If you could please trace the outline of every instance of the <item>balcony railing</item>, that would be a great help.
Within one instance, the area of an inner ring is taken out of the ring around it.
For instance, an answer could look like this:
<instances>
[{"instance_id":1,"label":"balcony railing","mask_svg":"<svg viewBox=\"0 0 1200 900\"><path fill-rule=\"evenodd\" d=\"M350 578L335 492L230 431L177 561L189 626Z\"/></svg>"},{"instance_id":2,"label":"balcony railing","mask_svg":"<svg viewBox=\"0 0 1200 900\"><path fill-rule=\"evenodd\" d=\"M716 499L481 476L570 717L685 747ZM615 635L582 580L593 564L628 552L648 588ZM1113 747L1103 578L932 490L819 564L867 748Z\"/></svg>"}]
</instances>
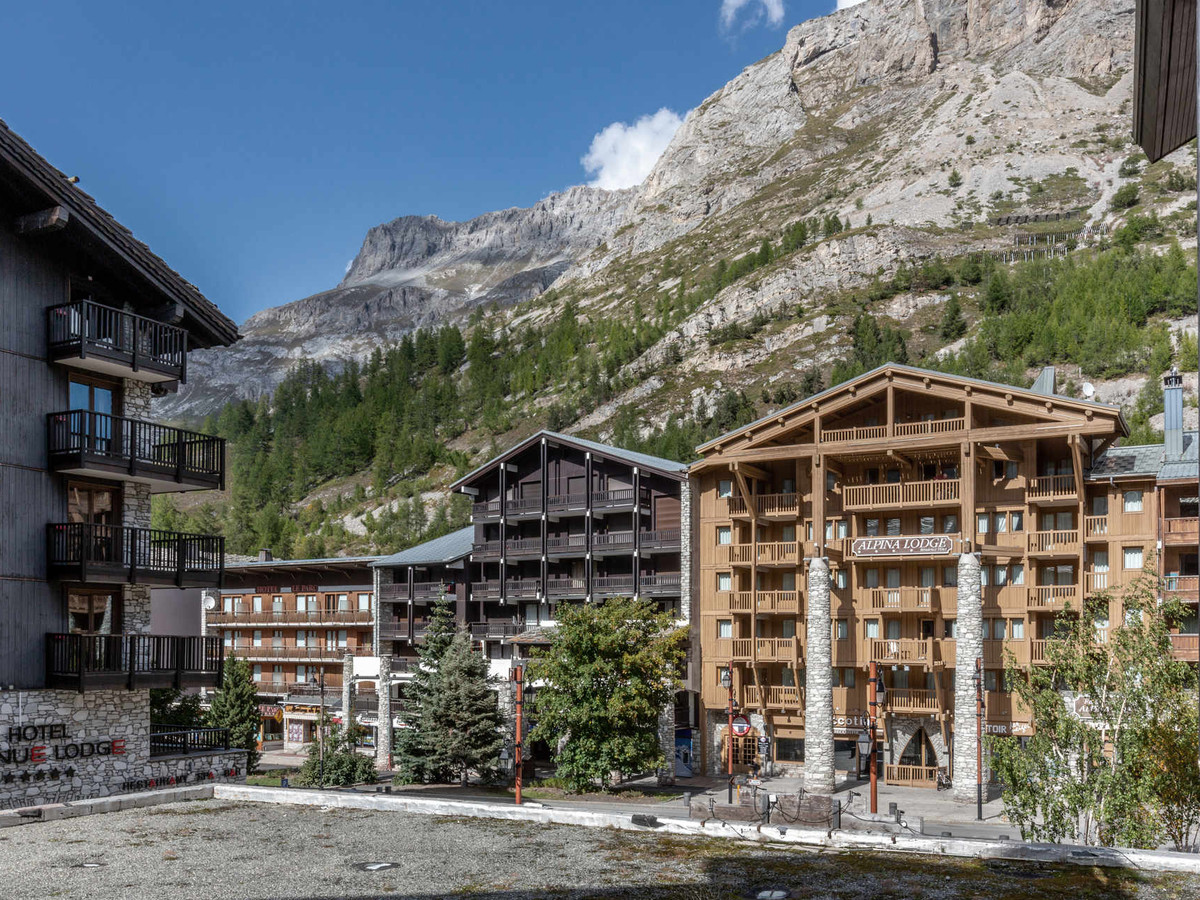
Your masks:
<instances>
[{"instance_id":1,"label":"balcony railing","mask_svg":"<svg viewBox=\"0 0 1200 900\"><path fill-rule=\"evenodd\" d=\"M767 707L789 709L802 709L804 705L804 692L802 688L791 686L769 686L747 685L743 687L745 705L753 707Z\"/></svg>"},{"instance_id":2,"label":"balcony railing","mask_svg":"<svg viewBox=\"0 0 1200 900\"><path fill-rule=\"evenodd\" d=\"M1072 473L1063 475L1043 476L1031 479L1027 487L1026 496L1032 500L1046 500L1073 499L1077 497L1077 491L1075 477Z\"/></svg>"},{"instance_id":3,"label":"balcony railing","mask_svg":"<svg viewBox=\"0 0 1200 900\"><path fill-rule=\"evenodd\" d=\"M479 559L498 558L503 555L504 549L504 543L499 540L490 540L492 541L477 542L472 544L472 553L473 557Z\"/></svg>"},{"instance_id":4,"label":"balcony railing","mask_svg":"<svg viewBox=\"0 0 1200 900\"><path fill-rule=\"evenodd\" d=\"M764 516L795 516L799 515L801 498L796 492L788 493L761 494L753 495L754 506L757 513ZM732 495L729 499L729 511L732 516L744 516L749 514L749 508L745 497Z\"/></svg>"},{"instance_id":5,"label":"balcony railing","mask_svg":"<svg viewBox=\"0 0 1200 900\"><path fill-rule=\"evenodd\" d=\"M224 538L217 536L188 534L124 526L81 523L59 523L47 525L47 555L50 578L68 578L84 583L172 584L178 587L220 587L224 577Z\"/></svg>"},{"instance_id":6,"label":"balcony railing","mask_svg":"<svg viewBox=\"0 0 1200 900\"><path fill-rule=\"evenodd\" d=\"M411 629L407 618L394 618L379 621L379 634L380 640L417 640L424 636L428 628L429 622L427 618L414 619Z\"/></svg>"},{"instance_id":7,"label":"balcony railing","mask_svg":"<svg viewBox=\"0 0 1200 900\"><path fill-rule=\"evenodd\" d=\"M227 728L193 728L187 726L152 724L149 739L151 757L197 754L208 754L230 750L229 733Z\"/></svg>"},{"instance_id":8,"label":"balcony railing","mask_svg":"<svg viewBox=\"0 0 1200 900\"><path fill-rule=\"evenodd\" d=\"M931 714L941 712L941 708L936 691L913 689L892 689L887 692L886 708L889 712L906 713Z\"/></svg>"},{"instance_id":9,"label":"balcony railing","mask_svg":"<svg viewBox=\"0 0 1200 900\"><path fill-rule=\"evenodd\" d=\"M628 597L634 594L634 579L632 575L616 575L614 576L602 576L593 578L593 592L600 597L624 596Z\"/></svg>"},{"instance_id":10,"label":"balcony railing","mask_svg":"<svg viewBox=\"0 0 1200 900\"><path fill-rule=\"evenodd\" d=\"M892 764L885 764L884 771L884 778L886 784L893 785L927 788L936 788L939 767Z\"/></svg>"},{"instance_id":11,"label":"balcony railing","mask_svg":"<svg viewBox=\"0 0 1200 900\"><path fill-rule=\"evenodd\" d=\"M1165 591L1177 599L1184 602L1197 602L1200 598L1200 576L1194 575L1178 575L1170 574L1163 577L1163 586Z\"/></svg>"},{"instance_id":12,"label":"balcony railing","mask_svg":"<svg viewBox=\"0 0 1200 900\"><path fill-rule=\"evenodd\" d=\"M1168 545L1182 545L1195 546L1200 538L1200 518L1194 517L1184 517L1180 518L1169 518L1164 521L1164 543Z\"/></svg>"},{"instance_id":13,"label":"balcony railing","mask_svg":"<svg viewBox=\"0 0 1200 900\"><path fill-rule=\"evenodd\" d=\"M1102 539L1106 539L1109 533L1109 521L1107 515L1084 516L1084 529L1086 540Z\"/></svg>"},{"instance_id":14,"label":"balcony railing","mask_svg":"<svg viewBox=\"0 0 1200 900\"><path fill-rule=\"evenodd\" d=\"M871 608L875 610L904 612L911 611L919 612L932 610L935 601L939 598L940 592L937 587L900 587L874 589L870 591Z\"/></svg>"},{"instance_id":15,"label":"balcony railing","mask_svg":"<svg viewBox=\"0 0 1200 900\"><path fill-rule=\"evenodd\" d=\"M659 530L643 531L639 537L639 546L642 551L655 550L678 551L681 546L681 529L661 529Z\"/></svg>"},{"instance_id":16,"label":"balcony railing","mask_svg":"<svg viewBox=\"0 0 1200 900\"><path fill-rule=\"evenodd\" d=\"M369 610L276 610L252 611L235 609L231 611L220 610L208 613L206 618L209 625L230 627L242 625L369 625L373 622L373 613Z\"/></svg>"},{"instance_id":17,"label":"balcony railing","mask_svg":"<svg viewBox=\"0 0 1200 900\"><path fill-rule=\"evenodd\" d=\"M520 558L541 557L542 544L540 536L527 538L511 539L506 542L505 551L506 557Z\"/></svg>"},{"instance_id":18,"label":"balcony railing","mask_svg":"<svg viewBox=\"0 0 1200 900\"><path fill-rule=\"evenodd\" d=\"M629 550L634 547L634 535L632 531L614 532L593 534L592 539L593 551L597 553L615 552Z\"/></svg>"},{"instance_id":19,"label":"balcony railing","mask_svg":"<svg viewBox=\"0 0 1200 900\"><path fill-rule=\"evenodd\" d=\"M549 576L546 583L546 595L551 598L581 598L587 596L587 579L580 577L558 576Z\"/></svg>"},{"instance_id":20,"label":"balcony railing","mask_svg":"<svg viewBox=\"0 0 1200 900\"><path fill-rule=\"evenodd\" d=\"M575 510L582 511L587 508L587 494L583 492L551 495L547 499L547 511L558 512Z\"/></svg>"},{"instance_id":21,"label":"balcony railing","mask_svg":"<svg viewBox=\"0 0 1200 900\"><path fill-rule=\"evenodd\" d=\"M939 504L957 504L960 500L960 479L941 479L866 485L845 485L843 492L843 504L845 509L870 509Z\"/></svg>"},{"instance_id":22,"label":"balcony railing","mask_svg":"<svg viewBox=\"0 0 1200 900\"><path fill-rule=\"evenodd\" d=\"M505 584L505 595L511 599L537 599L540 593L541 583L538 578L527 578L525 579L509 579Z\"/></svg>"},{"instance_id":23,"label":"balcony railing","mask_svg":"<svg viewBox=\"0 0 1200 900\"><path fill-rule=\"evenodd\" d=\"M1172 634L1170 637L1173 655L1175 659L1190 662L1200 661L1200 635L1192 634Z\"/></svg>"},{"instance_id":24,"label":"balcony railing","mask_svg":"<svg viewBox=\"0 0 1200 900\"><path fill-rule=\"evenodd\" d=\"M1037 585L1030 589L1028 597L1028 605L1032 608L1045 608L1062 609L1068 603L1072 604L1075 608L1079 609L1079 587L1075 585Z\"/></svg>"},{"instance_id":25,"label":"balcony railing","mask_svg":"<svg viewBox=\"0 0 1200 900\"><path fill-rule=\"evenodd\" d=\"M173 489L177 486L224 489L224 439L139 420L84 410L72 410L48 414L47 419L50 463L54 470L146 481L161 489Z\"/></svg>"},{"instance_id":26,"label":"balcony railing","mask_svg":"<svg viewBox=\"0 0 1200 900\"><path fill-rule=\"evenodd\" d=\"M870 657L873 661L889 663L914 663L932 666L935 661L935 643L933 639L868 639L867 643Z\"/></svg>"},{"instance_id":27,"label":"balcony railing","mask_svg":"<svg viewBox=\"0 0 1200 900\"><path fill-rule=\"evenodd\" d=\"M472 508L472 518L477 521L487 519L495 518L500 515L501 505L499 498L491 500L473 503Z\"/></svg>"},{"instance_id":28,"label":"balcony railing","mask_svg":"<svg viewBox=\"0 0 1200 900\"><path fill-rule=\"evenodd\" d=\"M220 685L224 656L220 638L213 636L173 636L134 634L78 634L52 633L47 635L46 660L46 679L48 687L74 689L81 691L102 688L157 688L214 687Z\"/></svg>"},{"instance_id":29,"label":"balcony railing","mask_svg":"<svg viewBox=\"0 0 1200 900\"><path fill-rule=\"evenodd\" d=\"M621 488L592 492L592 509L619 509L632 508L638 498L633 488ZM644 503L649 501L649 492L642 490L640 499Z\"/></svg>"},{"instance_id":30,"label":"balcony railing","mask_svg":"<svg viewBox=\"0 0 1200 900\"><path fill-rule=\"evenodd\" d=\"M587 534L560 534L547 537L547 554L553 556L576 555L584 555L587 551Z\"/></svg>"},{"instance_id":31,"label":"balcony railing","mask_svg":"<svg viewBox=\"0 0 1200 900\"><path fill-rule=\"evenodd\" d=\"M757 544L757 562L762 565L780 565L791 566L798 565L800 561L800 545L795 541L761 543Z\"/></svg>"},{"instance_id":32,"label":"balcony railing","mask_svg":"<svg viewBox=\"0 0 1200 900\"><path fill-rule=\"evenodd\" d=\"M749 612L753 610L754 598L754 592L748 591L718 591L715 596L715 606L718 611L743 612Z\"/></svg>"},{"instance_id":33,"label":"balcony railing","mask_svg":"<svg viewBox=\"0 0 1200 900\"><path fill-rule=\"evenodd\" d=\"M793 590L767 590L754 592L756 606L758 613L788 614L793 615L801 613L800 602L800 592Z\"/></svg>"},{"instance_id":34,"label":"balcony railing","mask_svg":"<svg viewBox=\"0 0 1200 900\"><path fill-rule=\"evenodd\" d=\"M887 426L861 426L841 429L821 429L821 441L830 443L851 441L874 440L887 437Z\"/></svg>"},{"instance_id":35,"label":"balcony railing","mask_svg":"<svg viewBox=\"0 0 1200 900\"><path fill-rule=\"evenodd\" d=\"M471 582L471 596L473 600L489 600L500 599L501 595L501 589L499 579L493 579L477 582Z\"/></svg>"},{"instance_id":36,"label":"balcony railing","mask_svg":"<svg viewBox=\"0 0 1200 900\"><path fill-rule=\"evenodd\" d=\"M755 658L760 661L767 662L790 662L799 658L799 645L795 638L757 638L753 640L755 645Z\"/></svg>"},{"instance_id":37,"label":"balcony railing","mask_svg":"<svg viewBox=\"0 0 1200 900\"><path fill-rule=\"evenodd\" d=\"M959 432L965 429L966 422L965 417L930 420L924 420L913 422L895 424L895 433L896 437L902 437Z\"/></svg>"},{"instance_id":38,"label":"balcony railing","mask_svg":"<svg viewBox=\"0 0 1200 900\"><path fill-rule=\"evenodd\" d=\"M184 329L83 299L47 309L48 354L51 359L71 366L107 372L150 382L186 381L187 334Z\"/></svg>"},{"instance_id":39,"label":"balcony railing","mask_svg":"<svg viewBox=\"0 0 1200 900\"><path fill-rule=\"evenodd\" d=\"M679 594L681 589L681 573L659 573L657 574L642 574L639 579L639 593L654 596Z\"/></svg>"},{"instance_id":40,"label":"balcony railing","mask_svg":"<svg viewBox=\"0 0 1200 900\"><path fill-rule=\"evenodd\" d=\"M359 645L353 648L346 646L333 646L322 643L309 646L281 645L268 640L256 645L251 642L242 641L226 645L225 649L228 654L246 659L287 660L312 660L341 661L347 652L357 655L370 655L371 649L369 645Z\"/></svg>"},{"instance_id":41,"label":"balcony railing","mask_svg":"<svg viewBox=\"0 0 1200 900\"><path fill-rule=\"evenodd\" d=\"M1058 555L1078 555L1080 548L1080 535L1078 530L1035 531L1028 534L1028 547L1030 553Z\"/></svg>"},{"instance_id":42,"label":"balcony railing","mask_svg":"<svg viewBox=\"0 0 1200 900\"><path fill-rule=\"evenodd\" d=\"M506 621L491 621L480 623L473 623L469 626L472 638L476 640L485 640L501 639L519 634L523 630L523 626Z\"/></svg>"},{"instance_id":43,"label":"balcony railing","mask_svg":"<svg viewBox=\"0 0 1200 900\"><path fill-rule=\"evenodd\" d=\"M415 582L412 586L412 599L425 601L434 600L446 594L453 595L455 583L448 581L436 581L434 582ZM405 581L392 584L380 585L379 594L379 600L386 602L401 602L409 600L409 584Z\"/></svg>"}]
</instances>

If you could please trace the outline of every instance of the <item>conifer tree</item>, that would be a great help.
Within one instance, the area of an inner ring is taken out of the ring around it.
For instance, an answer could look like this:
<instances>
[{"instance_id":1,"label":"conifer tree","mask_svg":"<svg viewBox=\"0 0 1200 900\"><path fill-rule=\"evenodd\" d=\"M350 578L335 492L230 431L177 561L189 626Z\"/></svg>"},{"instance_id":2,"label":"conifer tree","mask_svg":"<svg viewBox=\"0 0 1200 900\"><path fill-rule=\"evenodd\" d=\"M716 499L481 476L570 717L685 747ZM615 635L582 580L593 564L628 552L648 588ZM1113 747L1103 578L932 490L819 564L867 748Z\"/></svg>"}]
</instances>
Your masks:
<instances>
[{"instance_id":1,"label":"conifer tree","mask_svg":"<svg viewBox=\"0 0 1200 900\"><path fill-rule=\"evenodd\" d=\"M487 659L473 649L469 632L459 629L442 658L430 692L423 700L420 727L421 740L427 753L427 762L431 770L457 776L461 785L466 786L471 771L488 777L496 771L503 740L501 729L503 722L498 706L498 695L489 683Z\"/></svg>"},{"instance_id":2,"label":"conifer tree","mask_svg":"<svg viewBox=\"0 0 1200 900\"><path fill-rule=\"evenodd\" d=\"M415 783L444 780L448 771L433 766L429 746L425 739L424 719L426 702L436 691L442 661L456 634L455 614L449 596L443 596L435 602L430 618L430 622L418 651L419 662L416 670L403 692L403 717L405 726L396 733L394 744L394 761L398 783Z\"/></svg>"},{"instance_id":3,"label":"conifer tree","mask_svg":"<svg viewBox=\"0 0 1200 900\"><path fill-rule=\"evenodd\" d=\"M967 324L962 314L961 308L957 294L952 293L945 308L940 328L940 334L943 339L950 340L955 340L965 334L967 329Z\"/></svg>"},{"instance_id":4,"label":"conifer tree","mask_svg":"<svg viewBox=\"0 0 1200 900\"><path fill-rule=\"evenodd\" d=\"M207 718L208 726L228 729L230 746L247 750L247 773L256 770L261 755L257 750L260 730L260 716L255 686L251 677L250 667L246 661L235 656L228 656L224 662L222 685L215 693Z\"/></svg>"}]
</instances>

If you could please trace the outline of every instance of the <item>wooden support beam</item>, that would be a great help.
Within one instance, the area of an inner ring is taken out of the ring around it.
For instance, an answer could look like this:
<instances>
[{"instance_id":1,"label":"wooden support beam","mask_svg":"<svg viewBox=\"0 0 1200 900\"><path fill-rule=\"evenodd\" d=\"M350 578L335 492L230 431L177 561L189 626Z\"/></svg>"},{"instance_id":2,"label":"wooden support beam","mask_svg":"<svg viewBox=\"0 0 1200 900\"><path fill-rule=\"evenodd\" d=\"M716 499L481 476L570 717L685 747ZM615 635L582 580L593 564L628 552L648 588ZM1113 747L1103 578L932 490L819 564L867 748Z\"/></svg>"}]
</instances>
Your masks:
<instances>
[{"instance_id":1,"label":"wooden support beam","mask_svg":"<svg viewBox=\"0 0 1200 900\"><path fill-rule=\"evenodd\" d=\"M980 457L995 460L1020 462L1024 460L1025 454L1017 446L1009 445L1003 446L980 444L976 446L976 452Z\"/></svg>"},{"instance_id":2,"label":"wooden support beam","mask_svg":"<svg viewBox=\"0 0 1200 900\"><path fill-rule=\"evenodd\" d=\"M738 461L736 461L732 466L735 472L739 472L748 477L760 480L766 482L770 482L773 478L766 470L752 464Z\"/></svg>"},{"instance_id":3,"label":"wooden support beam","mask_svg":"<svg viewBox=\"0 0 1200 900\"><path fill-rule=\"evenodd\" d=\"M1080 436L1077 434L1071 436L1068 440L1072 455L1074 480L1077 494L1082 500L1084 496L1083 474L1082 443Z\"/></svg>"},{"instance_id":4,"label":"wooden support beam","mask_svg":"<svg viewBox=\"0 0 1200 900\"><path fill-rule=\"evenodd\" d=\"M750 492L748 484L739 466L731 466L741 495L751 519L752 523L757 521L757 505L754 495Z\"/></svg>"},{"instance_id":5,"label":"wooden support beam","mask_svg":"<svg viewBox=\"0 0 1200 900\"><path fill-rule=\"evenodd\" d=\"M898 461L910 469L915 468L915 462L908 456L901 452L894 449L887 449L887 456Z\"/></svg>"},{"instance_id":6,"label":"wooden support beam","mask_svg":"<svg viewBox=\"0 0 1200 900\"><path fill-rule=\"evenodd\" d=\"M66 227L70 219L69 211L65 207L55 206L49 208L17 217L15 221L15 227L18 234L32 236L61 230Z\"/></svg>"}]
</instances>

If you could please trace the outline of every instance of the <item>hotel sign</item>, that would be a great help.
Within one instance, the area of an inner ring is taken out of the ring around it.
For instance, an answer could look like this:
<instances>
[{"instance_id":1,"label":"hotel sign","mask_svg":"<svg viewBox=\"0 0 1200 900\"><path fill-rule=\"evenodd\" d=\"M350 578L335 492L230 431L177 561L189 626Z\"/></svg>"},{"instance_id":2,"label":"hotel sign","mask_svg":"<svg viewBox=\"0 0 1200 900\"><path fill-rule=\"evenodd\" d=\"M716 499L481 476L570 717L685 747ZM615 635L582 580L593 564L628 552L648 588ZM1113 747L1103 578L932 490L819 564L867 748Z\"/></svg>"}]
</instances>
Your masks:
<instances>
[{"instance_id":1,"label":"hotel sign","mask_svg":"<svg viewBox=\"0 0 1200 900\"><path fill-rule=\"evenodd\" d=\"M900 536L870 537L853 539L851 543L851 554L857 557L943 556L952 554L954 547L954 538L950 535L923 535L919 536Z\"/></svg>"}]
</instances>

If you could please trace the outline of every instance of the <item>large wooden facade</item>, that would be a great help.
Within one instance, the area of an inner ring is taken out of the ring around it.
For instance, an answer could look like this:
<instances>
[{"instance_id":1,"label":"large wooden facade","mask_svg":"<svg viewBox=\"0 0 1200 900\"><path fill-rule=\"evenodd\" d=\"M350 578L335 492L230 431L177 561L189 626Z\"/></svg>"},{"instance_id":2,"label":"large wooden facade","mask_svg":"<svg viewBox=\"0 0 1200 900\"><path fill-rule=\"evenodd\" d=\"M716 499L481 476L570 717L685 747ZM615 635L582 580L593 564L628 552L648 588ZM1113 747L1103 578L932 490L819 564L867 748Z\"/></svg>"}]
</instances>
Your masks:
<instances>
[{"instance_id":1,"label":"large wooden facade","mask_svg":"<svg viewBox=\"0 0 1200 900\"><path fill-rule=\"evenodd\" d=\"M703 705L708 714L707 767L722 766L724 737L715 736L728 702L720 672L732 669L735 698L754 719L753 737L769 735L776 766L801 765L805 732L806 560L826 556L832 570L834 726L849 768L849 746L867 721L866 673L871 662L879 663L890 690L882 731L888 776L905 783L927 783L948 760L953 732L957 558L963 552L979 553L983 570L984 652L989 733L1029 734L1029 718L999 677L1007 652L1022 665L1037 665L1060 616L1100 590L1118 590L1147 565L1157 565L1178 591L1195 590L1196 440L1174 423L1178 447L1114 448L1127 429L1117 408L1055 394L1051 369L1029 390L889 364L700 447L703 459L692 467L699 494L699 605ZM745 769L758 760L751 741L735 747L735 762ZM1159 537L1169 534L1165 553L1156 553ZM1168 471L1171 457L1193 461ZM1178 637L1182 653L1195 636ZM1160 471L1183 479L1159 482ZM1168 403L1183 403L1168 390Z\"/></svg>"}]
</instances>

